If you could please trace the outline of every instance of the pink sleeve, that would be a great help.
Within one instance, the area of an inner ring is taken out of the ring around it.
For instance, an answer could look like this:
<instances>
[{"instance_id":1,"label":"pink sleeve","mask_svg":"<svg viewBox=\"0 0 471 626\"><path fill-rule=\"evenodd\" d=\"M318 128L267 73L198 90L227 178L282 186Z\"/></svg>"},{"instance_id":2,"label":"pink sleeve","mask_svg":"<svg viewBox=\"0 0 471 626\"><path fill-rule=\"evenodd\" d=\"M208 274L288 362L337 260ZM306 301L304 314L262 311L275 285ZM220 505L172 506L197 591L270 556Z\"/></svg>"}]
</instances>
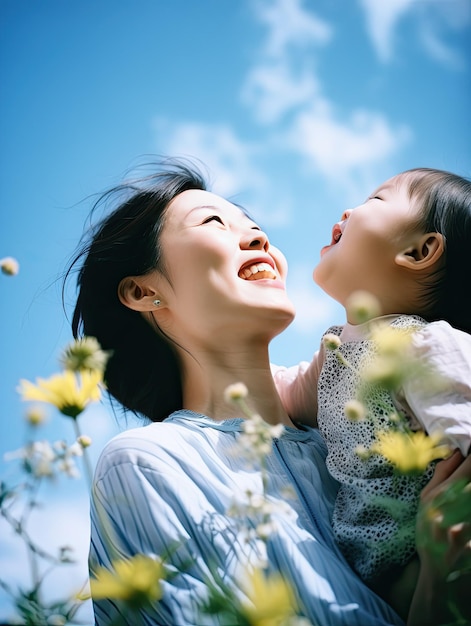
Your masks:
<instances>
[{"instance_id":1,"label":"pink sleeve","mask_svg":"<svg viewBox=\"0 0 471 626\"><path fill-rule=\"evenodd\" d=\"M290 367L271 365L272 372L275 384L283 405L287 413L294 421L298 421L311 426L317 426L317 385L319 376L321 360L320 350L315 353L311 362L302 361L298 365Z\"/></svg>"}]
</instances>

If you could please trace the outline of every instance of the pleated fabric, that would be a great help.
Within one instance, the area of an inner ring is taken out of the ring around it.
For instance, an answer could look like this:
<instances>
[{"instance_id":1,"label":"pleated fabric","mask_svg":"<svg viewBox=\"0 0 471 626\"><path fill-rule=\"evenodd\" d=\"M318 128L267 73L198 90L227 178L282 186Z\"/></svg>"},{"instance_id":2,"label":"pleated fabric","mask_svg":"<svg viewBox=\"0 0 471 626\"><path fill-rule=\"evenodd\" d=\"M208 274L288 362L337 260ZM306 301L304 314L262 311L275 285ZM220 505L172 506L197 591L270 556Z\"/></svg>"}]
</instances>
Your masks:
<instances>
[{"instance_id":1,"label":"pleated fabric","mask_svg":"<svg viewBox=\"0 0 471 626\"><path fill-rule=\"evenodd\" d=\"M257 543L248 541L239 520L227 513L234 501L244 502L247 490L255 494L263 492L260 472L235 453L235 443L241 432L242 418L219 422L190 411L177 411L164 421L123 432L107 444L97 465L92 493L90 571L92 577L100 565L110 567L112 560L132 557L137 554L165 557L169 574L163 584L163 598L131 620L118 602L103 600L94 602L96 626L105 626L117 622L155 626L231 626L218 617L206 617L198 610L207 595L207 581L219 578L243 598L241 576L248 562L254 562L257 556ZM293 586L304 616L315 626L363 626L402 625L402 621L389 606L366 586L350 568L334 542L331 524L333 506L338 486L328 473L325 464L326 449L317 430L286 428L274 445L268 460L266 494L273 506L276 530L269 539L267 549L270 570L281 572Z\"/></svg>"}]
</instances>

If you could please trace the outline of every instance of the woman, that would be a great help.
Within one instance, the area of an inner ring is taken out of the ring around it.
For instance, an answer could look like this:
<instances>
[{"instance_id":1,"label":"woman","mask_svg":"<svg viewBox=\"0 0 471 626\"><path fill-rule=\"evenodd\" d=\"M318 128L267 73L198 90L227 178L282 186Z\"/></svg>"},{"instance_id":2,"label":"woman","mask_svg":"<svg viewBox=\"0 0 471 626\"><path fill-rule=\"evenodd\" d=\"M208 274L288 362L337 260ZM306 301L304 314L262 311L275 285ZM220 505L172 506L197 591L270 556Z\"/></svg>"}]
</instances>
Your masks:
<instances>
[{"instance_id":1,"label":"woman","mask_svg":"<svg viewBox=\"0 0 471 626\"><path fill-rule=\"evenodd\" d=\"M330 522L337 486L325 469L325 448L316 430L296 426L285 413L275 389L269 365L268 343L292 321L295 312L285 290L286 261L260 228L238 207L207 191L200 173L182 164L176 164L150 178L143 189L132 185L120 188L131 193L100 225L79 257L84 259L78 280L79 294L74 316L74 332L97 337L103 348L113 352L105 373L109 391L119 404L149 419L151 424L119 434L106 447L97 466L92 496L90 569L92 577L100 566L112 568L113 560L130 558L137 554L165 556L168 571L160 600L140 611L140 621L150 625L199 625L228 623L201 613L209 582L217 575L232 592L239 593L241 570L256 557L257 545L246 538L236 520L227 513L235 499L242 502L248 493L265 494L275 509L276 530L267 541L268 569L282 574L293 585L302 613L314 624L360 626L403 623L397 615L353 574L334 542ZM227 386L240 381L249 388L251 408L269 424L285 426L267 459L265 476L234 454L234 443L240 438L243 422L240 411L223 400ZM103 625L126 619L121 604L107 599L94 601L96 624ZM286 497L286 487L292 488L293 496Z\"/></svg>"}]
</instances>

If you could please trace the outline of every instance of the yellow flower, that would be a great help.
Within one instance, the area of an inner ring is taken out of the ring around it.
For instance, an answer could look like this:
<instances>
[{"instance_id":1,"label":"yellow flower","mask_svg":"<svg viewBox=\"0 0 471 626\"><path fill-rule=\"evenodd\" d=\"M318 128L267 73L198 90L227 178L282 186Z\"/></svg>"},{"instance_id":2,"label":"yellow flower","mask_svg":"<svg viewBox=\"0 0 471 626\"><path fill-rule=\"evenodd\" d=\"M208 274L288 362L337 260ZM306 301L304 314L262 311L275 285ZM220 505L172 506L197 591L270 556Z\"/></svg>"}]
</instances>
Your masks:
<instances>
[{"instance_id":1,"label":"yellow flower","mask_svg":"<svg viewBox=\"0 0 471 626\"><path fill-rule=\"evenodd\" d=\"M287 618L296 614L296 607L293 593L290 587L279 574L274 574L268 577L260 569L256 569L249 577L249 581L246 590L250 603L244 604L243 609L243 613L248 622L252 626L278 626L284 622Z\"/></svg>"},{"instance_id":2,"label":"yellow flower","mask_svg":"<svg viewBox=\"0 0 471 626\"><path fill-rule=\"evenodd\" d=\"M37 378L36 385L26 380L21 380L18 390L24 400L47 402L58 408L60 412L69 417L76 418L86 407L89 403L99 400L101 396L100 384L102 380L102 373L98 371L84 371L76 373L67 370L60 374L56 374L47 379Z\"/></svg>"},{"instance_id":3,"label":"yellow flower","mask_svg":"<svg viewBox=\"0 0 471 626\"><path fill-rule=\"evenodd\" d=\"M403 358L409 347L411 342L411 333L418 329L414 328L409 328L405 329L393 327L386 324L379 324L374 327L371 333L371 337L377 346L379 354L392 357Z\"/></svg>"},{"instance_id":4,"label":"yellow flower","mask_svg":"<svg viewBox=\"0 0 471 626\"><path fill-rule=\"evenodd\" d=\"M412 355L412 334L418 329L414 327L405 329L392 327L383 323L372 326L371 338L377 348L377 354L373 361L364 367L361 372L364 381L368 384L377 385L389 390L395 390L399 388L405 379L412 375L416 377L423 376L425 385L432 373L419 361Z\"/></svg>"},{"instance_id":5,"label":"yellow flower","mask_svg":"<svg viewBox=\"0 0 471 626\"><path fill-rule=\"evenodd\" d=\"M449 454L450 450L447 445L440 445L440 435L428 435L422 431L414 432L386 431L382 431L377 434L377 442L371 446L371 451L379 454L385 457L394 467L396 471L402 474L406 474L421 473L426 469L430 462L436 459L443 458Z\"/></svg>"},{"instance_id":6,"label":"yellow flower","mask_svg":"<svg viewBox=\"0 0 471 626\"><path fill-rule=\"evenodd\" d=\"M160 561L145 555L139 554L127 560L117 560L112 563L112 570L101 566L97 572L96 577L90 580L91 595L96 600L107 598L123 601L131 607L136 608L160 600L162 594L161 581L164 577L164 568Z\"/></svg>"}]
</instances>

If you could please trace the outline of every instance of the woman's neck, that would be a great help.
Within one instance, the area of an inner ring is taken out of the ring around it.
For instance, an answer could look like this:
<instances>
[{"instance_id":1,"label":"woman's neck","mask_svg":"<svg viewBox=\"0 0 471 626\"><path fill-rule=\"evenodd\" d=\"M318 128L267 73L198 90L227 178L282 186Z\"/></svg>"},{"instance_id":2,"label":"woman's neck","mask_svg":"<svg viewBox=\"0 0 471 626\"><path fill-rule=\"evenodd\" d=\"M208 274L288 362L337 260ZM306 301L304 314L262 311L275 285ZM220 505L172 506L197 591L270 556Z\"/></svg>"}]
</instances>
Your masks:
<instances>
[{"instance_id":1,"label":"woman's neck","mask_svg":"<svg viewBox=\"0 0 471 626\"><path fill-rule=\"evenodd\" d=\"M251 412L259 414L266 422L274 425L281 423L288 426L294 425L284 410L274 384L271 372L267 347L263 346L258 351L252 344L245 349L239 345L234 349L219 349L215 351L192 351L192 356L187 353L183 355L183 407L206 415L216 420L221 420L245 416L239 405L225 401L225 391L230 384L243 383L248 388L247 404Z\"/></svg>"}]
</instances>

